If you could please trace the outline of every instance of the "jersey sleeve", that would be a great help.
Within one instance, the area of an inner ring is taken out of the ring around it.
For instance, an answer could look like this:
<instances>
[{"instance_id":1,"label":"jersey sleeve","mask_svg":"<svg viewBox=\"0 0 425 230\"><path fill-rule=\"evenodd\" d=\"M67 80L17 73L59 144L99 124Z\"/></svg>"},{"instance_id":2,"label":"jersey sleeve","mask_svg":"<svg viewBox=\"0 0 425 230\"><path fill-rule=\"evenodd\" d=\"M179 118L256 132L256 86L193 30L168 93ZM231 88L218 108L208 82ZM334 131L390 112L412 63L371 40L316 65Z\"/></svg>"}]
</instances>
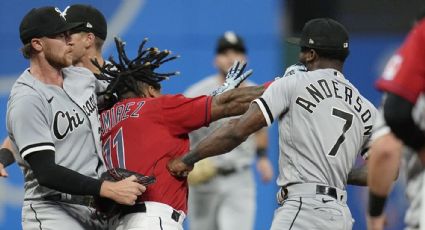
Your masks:
<instances>
[{"instance_id":1,"label":"jersey sleeve","mask_svg":"<svg viewBox=\"0 0 425 230\"><path fill-rule=\"evenodd\" d=\"M260 98L254 100L254 103L257 103L259 107L263 114L268 126L272 124L275 119L288 110L292 96L292 92L296 85L296 76L287 77L278 79L273 82L269 86Z\"/></svg>"},{"instance_id":2,"label":"jersey sleeve","mask_svg":"<svg viewBox=\"0 0 425 230\"><path fill-rule=\"evenodd\" d=\"M167 95L163 97L162 110L162 115L164 120L169 128L170 132L174 135L186 134L201 127L209 125L211 121L211 108L212 96L201 96L193 98L187 98L182 95Z\"/></svg>"},{"instance_id":3,"label":"jersey sleeve","mask_svg":"<svg viewBox=\"0 0 425 230\"><path fill-rule=\"evenodd\" d=\"M392 93L402 97L411 102L415 103L420 93L425 90L425 65L423 65L423 61L425 58L425 20L422 20L409 34L402 46L394 56L388 62L380 79L376 83L376 87L380 90Z\"/></svg>"},{"instance_id":4,"label":"jersey sleeve","mask_svg":"<svg viewBox=\"0 0 425 230\"><path fill-rule=\"evenodd\" d=\"M42 100L40 97L33 95L27 95L16 99L9 104L7 119L7 125L9 134L15 142L22 157L22 158L36 151L49 150L55 151L55 149L52 138L48 119L45 115L45 113L50 110L44 105Z\"/></svg>"}]
</instances>

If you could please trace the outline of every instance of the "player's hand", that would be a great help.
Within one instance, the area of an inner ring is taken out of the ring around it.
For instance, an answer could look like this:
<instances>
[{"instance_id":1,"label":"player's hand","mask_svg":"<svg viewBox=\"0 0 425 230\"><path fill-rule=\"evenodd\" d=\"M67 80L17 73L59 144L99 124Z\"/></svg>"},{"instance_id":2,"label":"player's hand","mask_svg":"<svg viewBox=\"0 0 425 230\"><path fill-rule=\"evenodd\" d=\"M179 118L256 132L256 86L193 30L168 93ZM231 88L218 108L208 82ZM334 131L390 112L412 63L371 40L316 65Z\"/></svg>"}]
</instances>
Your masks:
<instances>
[{"instance_id":1,"label":"player's hand","mask_svg":"<svg viewBox=\"0 0 425 230\"><path fill-rule=\"evenodd\" d=\"M127 178L117 182L104 181L101 187L100 196L109 198L115 201L120 204L129 205L134 205L136 201L138 196L142 195L142 194L146 189L146 187L136 182L138 178L134 175Z\"/></svg>"},{"instance_id":2,"label":"player's hand","mask_svg":"<svg viewBox=\"0 0 425 230\"><path fill-rule=\"evenodd\" d=\"M193 166L189 166L184 163L181 159L182 158L174 158L170 160L167 165L167 170L168 168L169 173L175 177L179 178L183 178L187 177L189 173L193 168Z\"/></svg>"},{"instance_id":3,"label":"player's hand","mask_svg":"<svg viewBox=\"0 0 425 230\"><path fill-rule=\"evenodd\" d=\"M244 72L244 70L246 67L247 63L236 61L235 61L233 65L228 71L225 81L220 87L214 90L211 94L211 96L214 96L230 90L236 88L247 78L252 74L253 70L251 69Z\"/></svg>"},{"instance_id":4,"label":"player's hand","mask_svg":"<svg viewBox=\"0 0 425 230\"><path fill-rule=\"evenodd\" d=\"M0 177L8 177L8 174L4 167L4 166L1 162L0 165Z\"/></svg>"},{"instance_id":5,"label":"player's hand","mask_svg":"<svg viewBox=\"0 0 425 230\"><path fill-rule=\"evenodd\" d=\"M386 220L385 216L383 213L382 215L374 217L372 217L368 215L367 218L367 229L370 230L383 230L385 226Z\"/></svg>"},{"instance_id":6,"label":"player's hand","mask_svg":"<svg viewBox=\"0 0 425 230\"><path fill-rule=\"evenodd\" d=\"M263 182L268 182L272 180L273 176L273 169L272 165L270 161L267 157L264 156L259 158L256 165L257 167L257 169L261 177Z\"/></svg>"}]
</instances>

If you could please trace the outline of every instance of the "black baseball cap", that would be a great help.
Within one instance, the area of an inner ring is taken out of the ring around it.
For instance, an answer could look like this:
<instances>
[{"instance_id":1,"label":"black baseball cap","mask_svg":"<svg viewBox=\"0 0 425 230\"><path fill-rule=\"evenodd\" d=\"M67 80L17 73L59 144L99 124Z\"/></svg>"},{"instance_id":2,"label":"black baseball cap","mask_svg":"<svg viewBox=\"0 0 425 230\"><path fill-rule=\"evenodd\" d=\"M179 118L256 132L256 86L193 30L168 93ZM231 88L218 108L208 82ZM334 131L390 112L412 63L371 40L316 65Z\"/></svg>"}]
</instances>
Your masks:
<instances>
[{"instance_id":1,"label":"black baseball cap","mask_svg":"<svg viewBox=\"0 0 425 230\"><path fill-rule=\"evenodd\" d=\"M314 48L326 50L344 51L348 51L349 47L349 36L347 31L343 25L336 21L332 19L328 18L317 18L309 21L305 24L302 30L301 37L297 37L288 38L287 42L298 45L302 47Z\"/></svg>"},{"instance_id":2,"label":"black baseball cap","mask_svg":"<svg viewBox=\"0 0 425 230\"><path fill-rule=\"evenodd\" d=\"M50 6L45 6L47 7L34 8L27 13L22 20L19 28L20 36L21 41L25 44L31 41L32 38L36 38L55 35L65 32L73 28L77 27L81 25L81 23L71 23L67 22L62 12L57 8Z\"/></svg>"},{"instance_id":3,"label":"black baseball cap","mask_svg":"<svg viewBox=\"0 0 425 230\"><path fill-rule=\"evenodd\" d=\"M81 27L76 28L76 30L81 31L90 32L94 34L103 40L105 40L107 36L107 24L106 20L104 16L100 11L93 7L89 5L80 4L76 4L67 7L64 11L67 21L72 22L83 22Z\"/></svg>"},{"instance_id":4,"label":"black baseball cap","mask_svg":"<svg viewBox=\"0 0 425 230\"><path fill-rule=\"evenodd\" d=\"M216 52L217 54L222 53L230 49L238 51L242 53L246 53L246 48L243 39L233 31L227 31L218 39L217 43Z\"/></svg>"}]
</instances>

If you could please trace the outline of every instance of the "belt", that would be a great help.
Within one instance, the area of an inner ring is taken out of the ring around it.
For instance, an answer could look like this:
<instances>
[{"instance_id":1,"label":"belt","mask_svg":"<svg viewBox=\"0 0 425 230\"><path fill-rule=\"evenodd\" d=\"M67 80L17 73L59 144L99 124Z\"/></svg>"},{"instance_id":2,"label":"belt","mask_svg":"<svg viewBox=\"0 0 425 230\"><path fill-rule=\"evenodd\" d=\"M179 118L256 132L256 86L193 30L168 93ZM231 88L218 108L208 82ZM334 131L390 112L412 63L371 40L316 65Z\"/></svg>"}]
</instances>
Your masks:
<instances>
[{"instance_id":1,"label":"belt","mask_svg":"<svg viewBox=\"0 0 425 230\"><path fill-rule=\"evenodd\" d=\"M66 194L54 194L56 195L52 195L46 196L41 198L41 200L61 202L67 203L74 204L82 205L91 207L93 203L93 197L91 196L74 195Z\"/></svg>"},{"instance_id":2,"label":"belt","mask_svg":"<svg viewBox=\"0 0 425 230\"><path fill-rule=\"evenodd\" d=\"M139 203L132 206L123 206L123 207L121 211L119 219L128 214L129 214L141 212L142 213L146 213L147 211L146 205L143 203ZM181 213L180 213L175 210L173 210L170 218L177 222L179 222L179 219L181 215Z\"/></svg>"},{"instance_id":3,"label":"belt","mask_svg":"<svg viewBox=\"0 0 425 230\"><path fill-rule=\"evenodd\" d=\"M281 189L281 196L285 199L292 195L325 195L333 198L338 201L346 201L346 192L343 190L334 187L312 183L303 183L299 184L294 184L287 186L283 186Z\"/></svg>"},{"instance_id":4,"label":"belt","mask_svg":"<svg viewBox=\"0 0 425 230\"><path fill-rule=\"evenodd\" d=\"M229 168L218 168L217 170L217 174L223 176L228 176L237 172L242 171L246 169L250 168L250 165L246 165L239 168L235 167Z\"/></svg>"}]
</instances>

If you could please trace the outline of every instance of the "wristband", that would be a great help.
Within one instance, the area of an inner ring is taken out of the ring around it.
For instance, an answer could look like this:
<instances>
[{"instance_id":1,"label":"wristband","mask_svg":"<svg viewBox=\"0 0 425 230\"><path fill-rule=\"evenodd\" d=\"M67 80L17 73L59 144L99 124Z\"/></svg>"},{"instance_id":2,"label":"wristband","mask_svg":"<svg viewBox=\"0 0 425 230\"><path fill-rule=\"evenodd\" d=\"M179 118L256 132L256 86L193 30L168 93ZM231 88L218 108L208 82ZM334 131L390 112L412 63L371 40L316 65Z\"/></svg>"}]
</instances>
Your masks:
<instances>
[{"instance_id":1,"label":"wristband","mask_svg":"<svg viewBox=\"0 0 425 230\"><path fill-rule=\"evenodd\" d=\"M383 196L377 195L370 191L369 194L369 206L368 208L369 216L374 217L380 216L383 212L387 196Z\"/></svg>"},{"instance_id":2,"label":"wristband","mask_svg":"<svg viewBox=\"0 0 425 230\"><path fill-rule=\"evenodd\" d=\"M12 151L6 148L1 148L0 151L0 163L3 164L4 167L6 167L11 164L15 161Z\"/></svg>"}]
</instances>

